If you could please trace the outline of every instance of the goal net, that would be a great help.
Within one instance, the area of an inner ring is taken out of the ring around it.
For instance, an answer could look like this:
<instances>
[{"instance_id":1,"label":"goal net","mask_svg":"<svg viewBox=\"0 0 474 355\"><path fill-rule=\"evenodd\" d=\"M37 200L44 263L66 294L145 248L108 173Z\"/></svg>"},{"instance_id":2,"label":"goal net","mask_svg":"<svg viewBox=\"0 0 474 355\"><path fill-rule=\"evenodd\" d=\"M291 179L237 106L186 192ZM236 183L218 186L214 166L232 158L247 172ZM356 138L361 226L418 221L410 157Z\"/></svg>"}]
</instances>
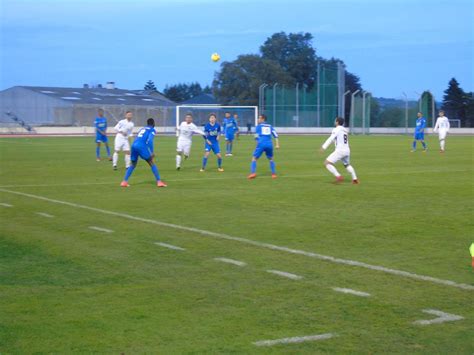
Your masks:
<instances>
[{"instance_id":1,"label":"goal net","mask_svg":"<svg viewBox=\"0 0 474 355\"><path fill-rule=\"evenodd\" d=\"M233 117L236 118L240 131L245 132L249 126L254 130L258 119L258 106L235 106L213 105L180 105L176 107L176 126L178 129L180 123L184 121L186 114L192 114L194 123L199 127L204 126L209 120L209 115L212 113L216 115L217 119L221 126L227 112Z\"/></svg>"},{"instance_id":2,"label":"goal net","mask_svg":"<svg viewBox=\"0 0 474 355\"><path fill-rule=\"evenodd\" d=\"M453 128L461 128L461 120L459 119L448 119L450 124L450 127Z\"/></svg>"}]
</instances>

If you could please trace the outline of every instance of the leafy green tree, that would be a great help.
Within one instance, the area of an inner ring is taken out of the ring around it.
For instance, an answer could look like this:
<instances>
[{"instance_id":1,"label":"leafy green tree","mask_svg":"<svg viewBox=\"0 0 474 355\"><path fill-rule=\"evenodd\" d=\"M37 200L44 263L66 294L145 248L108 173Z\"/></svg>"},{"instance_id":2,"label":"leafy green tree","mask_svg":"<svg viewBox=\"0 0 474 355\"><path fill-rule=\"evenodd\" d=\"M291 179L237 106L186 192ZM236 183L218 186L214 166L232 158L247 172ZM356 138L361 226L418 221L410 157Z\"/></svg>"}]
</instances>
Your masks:
<instances>
[{"instance_id":1,"label":"leafy green tree","mask_svg":"<svg viewBox=\"0 0 474 355\"><path fill-rule=\"evenodd\" d=\"M454 77L449 81L448 88L444 91L445 95L443 97L443 104L442 106L446 113L447 117L454 119L460 119L462 124L464 124L466 119L466 109L468 105L466 93L463 91L458 82Z\"/></svg>"},{"instance_id":2,"label":"leafy green tree","mask_svg":"<svg viewBox=\"0 0 474 355\"><path fill-rule=\"evenodd\" d=\"M224 62L221 67L221 71L216 73L215 79L213 83L213 91L218 101L222 104L229 105L233 104L254 105L258 105L259 86L263 83L271 84L276 83L287 85L295 85L295 79L288 73L276 62L272 60L264 59L258 55L242 55L232 62Z\"/></svg>"},{"instance_id":3,"label":"leafy green tree","mask_svg":"<svg viewBox=\"0 0 474 355\"><path fill-rule=\"evenodd\" d=\"M154 92L158 92L158 91L153 81L152 80L148 80L145 85L144 88L144 90Z\"/></svg>"},{"instance_id":4,"label":"leafy green tree","mask_svg":"<svg viewBox=\"0 0 474 355\"><path fill-rule=\"evenodd\" d=\"M196 83L185 84L187 83L181 83L169 86L170 85L166 85L163 94L169 99L176 102L182 102L190 99L203 93L203 89L199 83L195 82Z\"/></svg>"},{"instance_id":5,"label":"leafy green tree","mask_svg":"<svg viewBox=\"0 0 474 355\"><path fill-rule=\"evenodd\" d=\"M316 81L317 58L315 49L311 46L313 37L310 33L290 33L280 32L274 34L266 40L264 44L259 48L263 59L267 59L279 63L282 68L294 78L295 82L306 84L309 90L313 87Z\"/></svg>"}]
</instances>

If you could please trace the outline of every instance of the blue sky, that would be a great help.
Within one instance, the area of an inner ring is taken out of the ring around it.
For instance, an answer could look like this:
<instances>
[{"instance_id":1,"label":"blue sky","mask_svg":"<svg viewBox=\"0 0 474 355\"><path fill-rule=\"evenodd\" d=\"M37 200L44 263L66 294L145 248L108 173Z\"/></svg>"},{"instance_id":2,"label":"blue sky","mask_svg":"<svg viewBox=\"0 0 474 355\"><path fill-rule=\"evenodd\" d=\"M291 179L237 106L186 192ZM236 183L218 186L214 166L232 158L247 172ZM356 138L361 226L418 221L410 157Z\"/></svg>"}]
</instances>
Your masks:
<instances>
[{"instance_id":1,"label":"blue sky","mask_svg":"<svg viewBox=\"0 0 474 355\"><path fill-rule=\"evenodd\" d=\"M319 56L340 58L346 63L348 70L359 76L364 87L376 96L400 98L404 90L411 97L416 97L416 93L429 88L439 100L451 77L456 77L465 91L474 91L474 1L470 0L286 0L194 0L62 0L0 0L0 90L17 85L34 85L80 87L84 83L103 83L114 80L119 88L139 89L151 78L160 90L167 84L197 81L204 85L210 84L219 65L210 61L211 52L219 52L224 60L232 61L240 54L257 53L264 40L275 32L311 32L315 38L313 44Z\"/></svg>"}]
</instances>

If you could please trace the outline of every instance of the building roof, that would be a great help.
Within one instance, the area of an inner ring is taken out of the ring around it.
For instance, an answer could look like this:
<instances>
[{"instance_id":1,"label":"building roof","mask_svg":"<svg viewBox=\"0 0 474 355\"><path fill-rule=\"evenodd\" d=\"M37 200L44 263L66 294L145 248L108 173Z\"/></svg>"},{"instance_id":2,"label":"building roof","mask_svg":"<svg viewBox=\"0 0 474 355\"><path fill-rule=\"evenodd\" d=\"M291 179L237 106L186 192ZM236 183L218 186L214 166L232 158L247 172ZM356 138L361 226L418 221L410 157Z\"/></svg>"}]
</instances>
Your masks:
<instances>
[{"instance_id":1,"label":"building roof","mask_svg":"<svg viewBox=\"0 0 474 355\"><path fill-rule=\"evenodd\" d=\"M180 104L184 105L199 104L207 104L214 105L218 104L217 100L215 98L212 94L203 93L190 99L180 103Z\"/></svg>"},{"instance_id":2,"label":"building roof","mask_svg":"<svg viewBox=\"0 0 474 355\"><path fill-rule=\"evenodd\" d=\"M53 87L23 86L19 87L29 90L61 100L71 103L78 104L113 105L151 106L176 106L176 103L168 99L159 93L150 93L143 90L133 90L98 88L75 88Z\"/></svg>"}]
</instances>

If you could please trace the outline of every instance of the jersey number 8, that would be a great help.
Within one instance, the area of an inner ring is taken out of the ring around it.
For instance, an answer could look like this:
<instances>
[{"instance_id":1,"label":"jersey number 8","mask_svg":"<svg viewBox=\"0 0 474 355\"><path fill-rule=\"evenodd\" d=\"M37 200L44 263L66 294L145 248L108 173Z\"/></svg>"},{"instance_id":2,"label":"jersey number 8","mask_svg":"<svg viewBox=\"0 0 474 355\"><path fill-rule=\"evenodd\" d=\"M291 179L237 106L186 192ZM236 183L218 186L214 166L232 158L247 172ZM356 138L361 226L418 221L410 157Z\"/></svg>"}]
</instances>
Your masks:
<instances>
[{"instance_id":1,"label":"jersey number 8","mask_svg":"<svg viewBox=\"0 0 474 355\"><path fill-rule=\"evenodd\" d=\"M262 128L262 135L269 135L271 134L271 130L270 127L265 126L263 127Z\"/></svg>"}]
</instances>

